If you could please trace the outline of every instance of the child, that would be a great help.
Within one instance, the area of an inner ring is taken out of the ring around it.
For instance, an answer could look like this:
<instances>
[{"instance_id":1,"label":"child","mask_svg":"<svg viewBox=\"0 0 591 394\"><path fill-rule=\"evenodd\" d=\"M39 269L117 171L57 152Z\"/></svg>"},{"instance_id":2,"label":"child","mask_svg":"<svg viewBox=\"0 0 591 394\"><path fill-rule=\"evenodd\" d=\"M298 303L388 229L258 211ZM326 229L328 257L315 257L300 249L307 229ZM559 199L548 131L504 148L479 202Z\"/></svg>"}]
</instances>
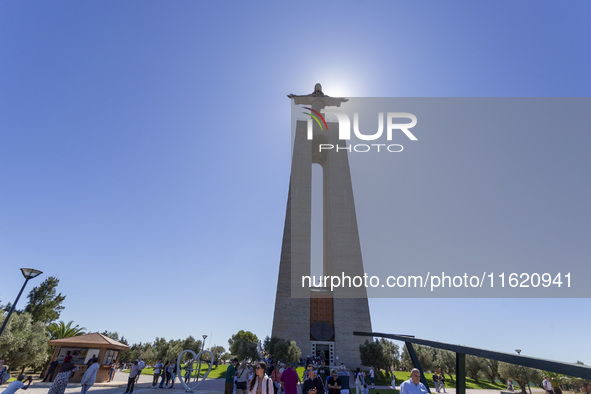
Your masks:
<instances>
[{"instance_id":1,"label":"child","mask_svg":"<svg viewBox=\"0 0 591 394\"><path fill-rule=\"evenodd\" d=\"M364 384L362 392L364 394L369 394L369 389L367 388L367 384Z\"/></svg>"}]
</instances>

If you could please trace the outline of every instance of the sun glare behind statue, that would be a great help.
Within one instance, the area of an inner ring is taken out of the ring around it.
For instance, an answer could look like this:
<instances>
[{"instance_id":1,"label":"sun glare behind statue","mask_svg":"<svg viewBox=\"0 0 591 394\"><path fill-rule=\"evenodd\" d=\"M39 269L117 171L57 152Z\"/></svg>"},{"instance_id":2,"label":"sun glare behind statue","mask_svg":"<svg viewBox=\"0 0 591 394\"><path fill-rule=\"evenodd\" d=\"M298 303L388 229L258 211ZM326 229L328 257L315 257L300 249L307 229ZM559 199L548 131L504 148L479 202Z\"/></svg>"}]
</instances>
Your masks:
<instances>
[{"instance_id":1,"label":"sun glare behind statue","mask_svg":"<svg viewBox=\"0 0 591 394\"><path fill-rule=\"evenodd\" d=\"M328 80L322 84L324 93L330 96L335 97L349 97L353 96L352 93L352 89L343 82L335 81L334 83Z\"/></svg>"},{"instance_id":2,"label":"sun glare behind statue","mask_svg":"<svg viewBox=\"0 0 591 394\"><path fill-rule=\"evenodd\" d=\"M330 74L322 77L319 77L317 82L320 82L322 86L323 92L325 94L332 97L357 97L359 94L359 89L357 89L356 83L351 81L350 77L334 74Z\"/></svg>"}]
</instances>

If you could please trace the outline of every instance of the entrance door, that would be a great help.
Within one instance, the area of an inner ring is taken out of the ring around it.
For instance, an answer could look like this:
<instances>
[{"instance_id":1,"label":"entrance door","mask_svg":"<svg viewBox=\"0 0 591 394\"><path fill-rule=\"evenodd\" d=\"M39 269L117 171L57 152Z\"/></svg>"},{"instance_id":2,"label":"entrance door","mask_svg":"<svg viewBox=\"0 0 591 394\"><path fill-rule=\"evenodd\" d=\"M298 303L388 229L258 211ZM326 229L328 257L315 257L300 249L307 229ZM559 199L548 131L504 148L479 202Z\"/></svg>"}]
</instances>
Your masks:
<instances>
[{"instance_id":1,"label":"entrance door","mask_svg":"<svg viewBox=\"0 0 591 394\"><path fill-rule=\"evenodd\" d=\"M329 365L330 363L330 345L326 344L316 344L316 352L314 356L319 357L323 360Z\"/></svg>"}]
</instances>

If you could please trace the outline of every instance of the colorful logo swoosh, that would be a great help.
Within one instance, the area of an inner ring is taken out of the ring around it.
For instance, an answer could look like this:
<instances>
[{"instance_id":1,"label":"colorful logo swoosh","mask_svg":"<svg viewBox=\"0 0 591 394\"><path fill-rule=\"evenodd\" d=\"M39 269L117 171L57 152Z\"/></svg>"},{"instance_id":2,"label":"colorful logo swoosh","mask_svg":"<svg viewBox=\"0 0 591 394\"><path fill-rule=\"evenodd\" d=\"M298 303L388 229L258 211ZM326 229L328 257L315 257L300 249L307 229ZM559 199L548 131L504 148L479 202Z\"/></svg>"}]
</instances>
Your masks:
<instances>
[{"instance_id":1,"label":"colorful logo swoosh","mask_svg":"<svg viewBox=\"0 0 591 394\"><path fill-rule=\"evenodd\" d=\"M323 116L317 111L316 111L309 107L303 107L306 109L311 111L313 113L303 112L303 113L310 116L310 117L316 121L321 128L322 131L323 129L322 123L320 123L320 119L324 123L324 127L325 125L328 132L328 127L326 122Z\"/></svg>"}]
</instances>

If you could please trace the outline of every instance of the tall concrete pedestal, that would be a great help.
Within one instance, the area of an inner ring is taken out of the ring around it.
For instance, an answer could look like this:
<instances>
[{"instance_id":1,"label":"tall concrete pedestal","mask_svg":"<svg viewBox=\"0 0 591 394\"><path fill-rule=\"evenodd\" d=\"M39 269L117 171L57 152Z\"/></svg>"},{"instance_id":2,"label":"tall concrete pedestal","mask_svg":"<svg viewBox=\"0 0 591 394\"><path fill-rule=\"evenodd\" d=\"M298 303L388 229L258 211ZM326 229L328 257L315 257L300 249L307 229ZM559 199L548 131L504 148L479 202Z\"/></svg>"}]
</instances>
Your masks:
<instances>
[{"instance_id":1,"label":"tall concrete pedestal","mask_svg":"<svg viewBox=\"0 0 591 394\"><path fill-rule=\"evenodd\" d=\"M320 150L320 144L346 146L346 141L338 141L338 123L327 123L328 130L314 121L297 121L293 151L290 185L280 262L272 336L296 341L302 352L302 357L319 355L330 365L344 364L349 368L360 367L359 347L367 338L354 336L353 331L372 332L366 288L360 287L331 289L302 287L302 276L311 276L311 215L312 193L312 165L317 162L323 170L323 275L360 276L364 274L347 150ZM321 86L317 84L314 93L304 96L289 95L296 105L305 105L316 117L327 106L340 106L346 99L329 97L322 93ZM312 139L309 132L312 128Z\"/></svg>"}]
</instances>

